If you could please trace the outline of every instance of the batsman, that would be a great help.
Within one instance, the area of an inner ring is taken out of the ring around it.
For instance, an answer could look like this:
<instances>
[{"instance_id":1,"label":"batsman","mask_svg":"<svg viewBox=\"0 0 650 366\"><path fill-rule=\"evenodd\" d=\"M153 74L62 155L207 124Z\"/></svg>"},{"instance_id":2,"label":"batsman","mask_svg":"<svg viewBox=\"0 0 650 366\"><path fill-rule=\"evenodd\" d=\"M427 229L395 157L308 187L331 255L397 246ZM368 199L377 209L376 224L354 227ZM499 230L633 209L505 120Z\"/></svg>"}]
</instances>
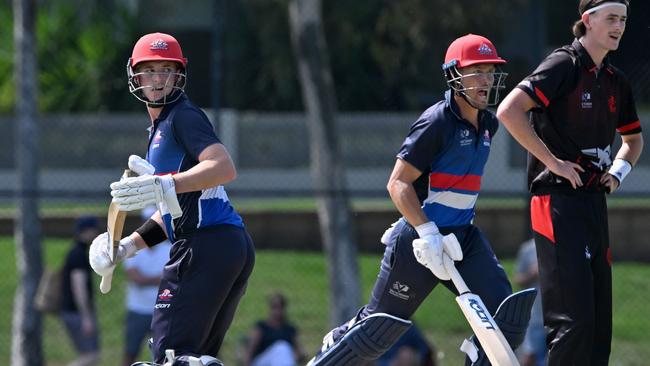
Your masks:
<instances>
[{"instance_id":1,"label":"batsman","mask_svg":"<svg viewBox=\"0 0 650 366\"><path fill-rule=\"evenodd\" d=\"M522 342L528 322L535 291L527 290L514 294L505 272L482 232L472 224L484 169L498 124L496 116L486 108L497 103L507 74L499 70L499 66L505 63L490 40L479 35L469 34L455 40L448 48L442 68L449 88L444 99L427 109L413 124L400 150L387 186L392 201L403 217L384 233L381 240L386 246L378 277L369 302L347 323L333 330L325 336L322 349L309 364L313 366L334 366L361 365L378 357L391 347L410 325L409 319L432 290L440 283L458 295L444 264L444 257L448 255L471 290L480 296L513 350ZM462 348L467 354L467 364L490 365L478 341L474 337L464 343ZM458 240L448 240L453 235Z\"/></svg>"},{"instance_id":2,"label":"batsman","mask_svg":"<svg viewBox=\"0 0 650 366\"><path fill-rule=\"evenodd\" d=\"M252 271L255 257L253 243L245 229L241 218L231 205L223 185L235 179L236 170L226 149L217 137L207 116L189 100L184 91L187 77L187 61L176 38L164 33L151 33L137 40L127 66L129 91L139 100L145 103L149 116L147 158L132 155L128 162L129 169L140 176L124 178L111 184L112 201L122 211L138 210L155 203L160 209L136 231L120 240L115 260L111 260L112 240L107 233L100 234L93 242L90 251L90 265L100 275L110 277L117 263L135 254L140 249L158 244L168 238L173 243L169 260L164 269L151 324L153 363L143 362L137 365L192 366L216 366L222 363L216 358Z\"/></svg>"}]
</instances>

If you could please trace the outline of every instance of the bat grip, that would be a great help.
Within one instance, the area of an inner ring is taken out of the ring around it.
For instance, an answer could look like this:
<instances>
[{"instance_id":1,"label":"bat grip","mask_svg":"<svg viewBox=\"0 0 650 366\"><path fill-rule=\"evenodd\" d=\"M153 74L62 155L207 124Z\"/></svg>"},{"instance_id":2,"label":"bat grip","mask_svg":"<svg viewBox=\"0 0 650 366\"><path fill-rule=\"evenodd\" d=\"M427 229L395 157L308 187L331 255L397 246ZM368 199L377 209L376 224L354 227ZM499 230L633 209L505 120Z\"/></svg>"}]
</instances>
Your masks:
<instances>
[{"instance_id":1,"label":"bat grip","mask_svg":"<svg viewBox=\"0 0 650 366\"><path fill-rule=\"evenodd\" d=\"M443 252L443 263L446 270L451 279L459 294L469 293L471 292L467 286L465 282L455 266L454 262L447 253Z\"/></svg>"}]
</instances>

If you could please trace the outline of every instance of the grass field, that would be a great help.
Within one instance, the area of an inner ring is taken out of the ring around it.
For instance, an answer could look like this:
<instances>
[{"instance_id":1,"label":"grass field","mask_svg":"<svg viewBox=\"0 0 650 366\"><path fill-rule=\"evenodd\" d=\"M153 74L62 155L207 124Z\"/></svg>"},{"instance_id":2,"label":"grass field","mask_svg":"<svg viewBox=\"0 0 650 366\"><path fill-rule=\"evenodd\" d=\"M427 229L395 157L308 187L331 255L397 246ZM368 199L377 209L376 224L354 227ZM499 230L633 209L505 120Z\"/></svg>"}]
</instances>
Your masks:
<instances>
[{"instance_id":1,"label":"grass field","mask_svg":"<svg viewBox=\"0 0 650 366\"><path fill-rule=\"evenodd\" d=\"M251 278L248 291L241 304L223 348L222 357L228 365L235 365L240 342L255 321L266 315L266 297L270 292L278 290L286 294L289 301L289 316L299 329L301 342L306 350L311 353L318 348L322 337L329 328L327 323L328 293L324 258L321 254L272 251L258 252L255 270ZM614 310L614 335L612 365L646 365L650 355L650 320L645 315L647 296L650 291L650 266L644 264L626 263L617 263L614 268L615 289ZM469 335L469 329L456 305L452 295L441 287L433 292L415 315L415 320L437 350L441 365L462 365L462 357L458 348L463 338ZM118 271L112 292L107 295L96 293L100 318L102 353L102 366L114 366L121 363L122 339L124 316L124 277L122 271ZM0 299L0 364L9 365L12 301L16 283L16 271L14 247L11 238L0 238L0 293L4 294ZM44 354L49 366L64 365L75 357L70 344L59 319L48 314L44 319ZM360 265L364 291L359 297L360 304L366 301L377 272L379 261L379 256L361 256ZM48 267L53 268L60 263L69 245L68 241L48 240L44 244L44 256ZM512 262L506 261L504 265L510 274ZM147 352L142 351L142 359L148 359ZM96 278L97 287L100 278Z\"/></svg>"},{"instance_id":2,"label":"grass field","mask_svg":"<svg viewBox=\"0 0 650 366\"><path fill-rule=\"evenodd\" d=\"M252 198L238 198L235 194L231 199L240 212L247 212L266 211L270 210L283 212L316 210L316 200L310 197ZM59 215L70 216L77 216L81 214L89 214L104 215L108 207L108 199L85 202L43 202L40 207L40 214L46 216L55 216ZM477 202L477 209L488 208L524 208L528 200L523 196L497 196L483 195ZM392 202L386 197L384 198L357 198L350 200L354 210L395 210ZM650 207L650 197L646 196L637 197L633 196L618 196L608 198L608 206L614 208L641 208ZM14 204L6 203L0 203L0 217L15 217L16 209Z\"/></svg>"}]
</instances>

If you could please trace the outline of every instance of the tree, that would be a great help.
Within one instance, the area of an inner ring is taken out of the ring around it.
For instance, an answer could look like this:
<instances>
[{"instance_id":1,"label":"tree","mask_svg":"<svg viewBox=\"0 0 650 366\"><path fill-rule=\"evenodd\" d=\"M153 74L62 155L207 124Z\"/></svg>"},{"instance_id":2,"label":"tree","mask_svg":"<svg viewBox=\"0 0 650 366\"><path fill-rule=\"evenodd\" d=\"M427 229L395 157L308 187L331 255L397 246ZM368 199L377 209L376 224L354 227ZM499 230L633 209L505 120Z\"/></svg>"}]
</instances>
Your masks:
<instances>
[{"instance_id":1,"label":"tree","mask_svg":"<svg viewBox=\"0 0 650 366\"><path fill-rule=\"evenodd\" d=\"M14 31L16 103L16 163L18 175L18 212L15 229L17 264L19 279L14 302L12 332L12 366L39 366L43 364L42 353L42 321L40 313L34 308L33 301L42 272L42 257L40 239L40 230L38 214L38 199L36 194L38 182L36 154L38 143L38 131L35 114L36 96L36 81L35 28L35 0L14 0Z\"/></svg>"},{"instance_id":2,"label":"tree","mask_svg":"<svg viewBox=\"0 0 650 366\"><path fill-rule=\"evenodd\" d=\"M317 198L318 214L322 237L328 262L328 274L330 286L330 321L337 325L345 321L355 312L358 305L360 289L356 247L352 237L351 218L348 199L344 179L344 170L341 163L336 124L337 109L334 89L323 30L320 0L292 0L289 4L289 16L291 28L292 42L298 66L303 102L306 107L310 146L311 171Z\"/></svg>"}]
</instances>

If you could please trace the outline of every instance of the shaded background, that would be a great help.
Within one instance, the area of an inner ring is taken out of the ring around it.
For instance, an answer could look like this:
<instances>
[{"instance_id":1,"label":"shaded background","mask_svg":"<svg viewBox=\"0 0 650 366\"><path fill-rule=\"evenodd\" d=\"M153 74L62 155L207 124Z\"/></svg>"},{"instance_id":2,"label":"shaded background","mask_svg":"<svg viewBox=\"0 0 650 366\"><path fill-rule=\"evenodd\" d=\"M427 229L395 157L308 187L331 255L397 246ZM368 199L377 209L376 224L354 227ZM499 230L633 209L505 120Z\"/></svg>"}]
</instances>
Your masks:
<instances>
[{"instance_id":1,"label":"shaded background","mask_svg":"<svg viewBox=\"0 0 650 366\"><path fill-rule=\"evenodd\" d=\"M48 267L56 265L66 241L52 239L70 237L76 215L91 213L103 216L109 199L108 186L124 168L128 155L145 153L148 118L142 105L127 92L125 65L133 44L143 34L156 31L171 33L179 40L189 61L188 95L212 117L216 131L233 156L239 172L238 180L227 187L231 200L241 210L260 250L299 250L301 254L280 252L296 271L322 271L321 267L300 266L301 255L320 255L320 246L309 166L309 144L295 58L291 47L286 0L151 1L121 0L102 1L60 0L37 2L38 103L39 156L39 198ZM373 243L396 216L384 188L397 151L409 127L421 111L441 98L445 88L441 66L447 45L454 39L470 32L488 36L508 63L508 91L553 49L572 41L570 27L577 18L577 1L555 0L470 1L416 0L367 0L358 2L331 0L323 2L323 16L339 110L338 123L347 186L357 221L357 241L364 253L376 256L382 248ZM525 209L524 153L503 128L494 141L484 180L477 221L485 230L502 258L512 258L518 244L528 236ZM11 259L13 203L18 194L14 151L15 101L11 1L0 0L0 163L0 233L8 237L0 245L0 251ZM646 233L650 191L650 153L646 148L639 163L614 200L612 226L615 239L624 237L615 258L648 260ZM630 79L643 126L647 129L650 118L650 2L633 0L627 31L612 60ZM297 290L309 295L291 297L298 311L326 319L326 295L310 292L317 284L300 282L300 272L292 280L298 282ZM264 311L263 294L256 294L257 305L244 302L231 337L236 338ZM47 322L45 339L47 364L61 364L72 357L68 351L55 357L51 353L57 340L65 337L62 327ZM122 318L119 289L111 302L102 296L100 312L105 319ZM312 326L305 343L315 346L326 329L325 320ZM647 358L630 351L624 365L642 364ZM0 343L11 343L8 321L0 330ZM103 345L119 343L119 332L103 338ZM0 299L0 308L10 313L11 295ZM8 351L0 348L0 362L9 363ZM6 294L13 293L14 284L7 275ZM379 257L371 257L369 273L373 273ZM373 276L365 280L364 300ZM269 273L256 272L254 276L269 277ZM230 349L227 358L235 359Z\"/></svg>"}]
</instances>

